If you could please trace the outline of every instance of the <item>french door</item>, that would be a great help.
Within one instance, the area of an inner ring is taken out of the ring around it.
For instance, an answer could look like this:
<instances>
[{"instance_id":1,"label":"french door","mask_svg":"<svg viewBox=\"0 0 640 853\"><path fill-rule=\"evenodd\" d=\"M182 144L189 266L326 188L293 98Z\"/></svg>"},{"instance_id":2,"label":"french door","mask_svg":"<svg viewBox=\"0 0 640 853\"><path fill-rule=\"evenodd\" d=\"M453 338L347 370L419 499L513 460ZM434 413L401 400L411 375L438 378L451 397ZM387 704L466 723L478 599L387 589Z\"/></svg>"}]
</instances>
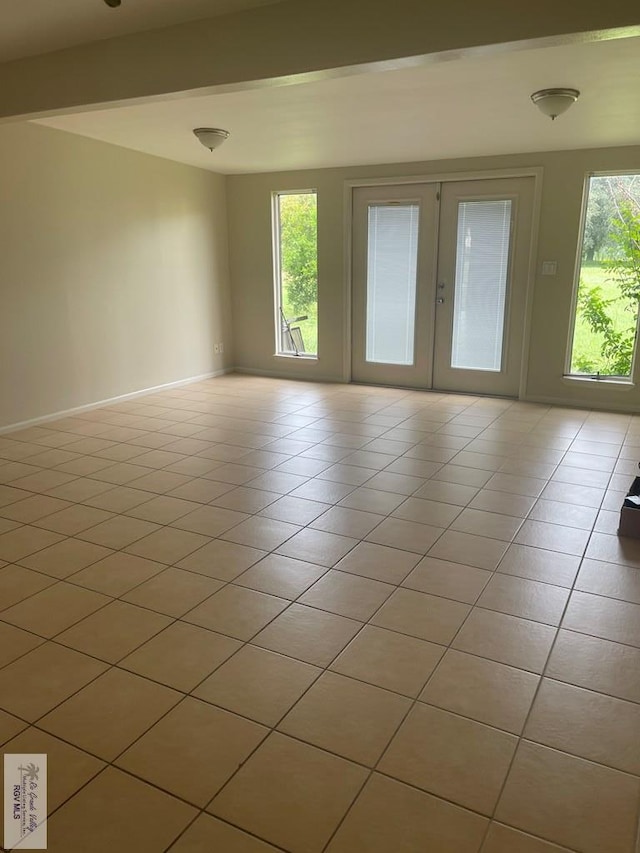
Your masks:
<instances>
[{"instance_id":1,"label":"french door","mask_svg":"<svg viewBox=\"0 0 640 853\"><path fill-rule=\"evenodd\" d=\"M422 388L517 396L519 389L526 292L531 246L534 178L513 178L359 188L353 192L353 227L352 376L354 381Z\"/></svg>"}]
</instances>

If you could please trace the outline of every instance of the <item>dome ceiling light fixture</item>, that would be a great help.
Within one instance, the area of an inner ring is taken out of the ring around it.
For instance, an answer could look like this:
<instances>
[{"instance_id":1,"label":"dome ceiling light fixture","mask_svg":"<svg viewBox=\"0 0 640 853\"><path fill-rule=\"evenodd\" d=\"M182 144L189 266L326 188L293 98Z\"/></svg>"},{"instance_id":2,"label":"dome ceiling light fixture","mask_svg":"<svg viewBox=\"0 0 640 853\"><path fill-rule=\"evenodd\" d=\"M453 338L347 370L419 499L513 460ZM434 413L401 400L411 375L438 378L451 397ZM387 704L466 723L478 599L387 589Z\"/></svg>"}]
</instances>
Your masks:
<instances>
[{"instance_id":1,"label":"dome ceiling light fixture","mask_svg":"<svg viewBox=\"0 0 640 853\"><path fill-rule=\"evenodd\" d=\"M580 95L580 91L573 88L550 88L537 91L531 95L531 99L543 114L554 120L568 109L577 100Z\"/></svg>"},{"instance_id":2,"label":"dome ceiling light fixture","mask_svg":"<svg viewBox=\"0 0 640 853\"><path fill-rule=\"evenodd\" d=\"M220 128L210 128L203 127L199 128L195 128L193 132L203 146L212 151L220 146L230 135L228 131Z\"/></svg>"},{"instance_id":3,"label":"dome ceiling light fixture","mask_svg":"<svg viewBox=\"0 0 640 853\"><path fill-rule=\"evenodd\" d=\"M121 0L104 0L105 4L111 8L116 8L120 6L121 4Z\"/></svg>"}]
</instances>

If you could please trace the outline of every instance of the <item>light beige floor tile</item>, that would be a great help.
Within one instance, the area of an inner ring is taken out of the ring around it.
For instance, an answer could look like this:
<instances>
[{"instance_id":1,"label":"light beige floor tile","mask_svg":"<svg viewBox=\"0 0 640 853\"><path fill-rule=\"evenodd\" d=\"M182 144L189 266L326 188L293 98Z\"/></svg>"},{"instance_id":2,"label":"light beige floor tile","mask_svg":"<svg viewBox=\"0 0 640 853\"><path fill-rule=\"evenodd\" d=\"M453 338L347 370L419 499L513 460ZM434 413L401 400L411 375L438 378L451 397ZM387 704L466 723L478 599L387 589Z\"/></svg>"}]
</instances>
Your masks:
<instances>
[{"instance_id":1,"label":"light beige floor tile","mask_svg":"<svg viewBox=\"0 0 640 853\"><path fill-rule=\"evenodd\" d=\"M549 661L546 673L549 677L607 694L640 703L640 649L566 630L560 630Z\"/></svg>"},{"instance_id":2,"label":"light beige floor tile","mask_svg":"<svg viewBox=\"0 0 640 853\"><path fill-rule=\"evenodd\" d=\"M498 540L456 531L447 530L429 551L429 556L440 559L494 571L509 545L505 542Z\"/></svg>"},{"instance_id":3,"label":"light beige floor tile","mask_svg":"<svg viewBox=\"0 0 640 853\"><path fill-rule=\"evenodd\" d=\"M384 516L359 510L342 507L332 507L310 524L311 528L341 535L348 536L358 539L362 539L376 527L380 522L384 520Z\"/></svg>"},{"instance_id":4,"label":"light beige floor tile","mask_svg":"<svg viewBox=\"0 0 640 853\"><path fill-rule=\"evenodd\" d=\"M72 583L115 597L122 595L134 587L166 569L166 565L122 552L115 552L75 573L72 579Z\"/></svg>"},{"instance_id":5,"label":"light beige floor tile","mask_svg":"<svg viewBox=\"0 0 640 853\"><path fill-rule=\"evenodd\" d=\"M487 826L486 818L374 772L327 849L327 853L424 853L431 851L439 853L477 853Z\"/></svg>"},{"instance_id":6,"label":"light beige floor tile","mask_svg":"<svg viewBox=\"0 0 640 853\"><path fill-rule=\"evenodd\" d=\"M588 853L599 853L605 849L608 853L628 853L632 850L637 826L637 805L640 794L640 780L626 774L534 744L523 742L519 748L496 811L496 818L500 821L562 845Z\"/></svg>"},{"instance_id":7,"label":"light beige floor tile","mask_svg":"<svg viewBox=\"0 0 640 853\"><path fill-rule=\"evenodd\" d=\"M174 568L169 568L164 571L155 575L123 596L124 600L148 609L171 616L180 617L214 593L223 586L223 582L196 573Z\"/></svg>"},{"instance_id":8,"label":"light beige floor tile","mask_svg":"<svg viewBox=\"0 0 640 853\"><path fill-rule=\"evenodd\" d=\"M34 492L45 492L51 489L68 482L74 479L74 475L68 474L59 471L45 470L20 478L11 480L11 485L15 488L19 488Z\"/></svg>"},{"instance_id":9,"label":"light beige floor tile","mask_svg":"<svg viewBox=\"0 0 640 853\"><path fill-rule=\"evenodd\" d=\"M415 698L433 671L444 652L444 647L378 627L367 625L330 666L333 671Z\"/></svg>"},{"instance_id":10,"label":"light beige floor tile","mask_svg":"<svg viewBox=\"0 0 640 853\"><path fill-rule=\"evenodd\" d=\"M379 763L380 771L441 797L484 814L491 815L497 801L517 744L517 737L473 721L430 706L418 704L412 710Z\"/></svg>"},{"instance_id":11,"label":"light beige floor tile","mask_svg":"<svg viewBox=\"0 0 640 853\"><path fill-rule=\"evenodd\" d=\"M20 560L20 564L57 578L63 579L111 554L111 550L102 546L72 538L68 538Z\"/></svg>"},{"instance_id":12,"label":"light beige floor tile","mask_svg":"<svg viewBox=\"0 0 640 853\"><path fill-rule=\"evenodd\" d=\"M45 716L37 724L46 731L96 755L110 762L150 727L182 698L182 694L148 680L118 669L112 668Z\"/></svg>"},{"instance_id":13,"label":"light beige floor tile","mask_svg":"<svg viewBox=\"0 0 640 853\"><path fill-rule=\"evenodd\" d=\"M23 523L29 524L66 508L71 505L67 502L50 496L36 494L14 503L4 506L0 512L0 517Z\"/></svg>"},{"instance_id":14,"label":"light beige floor tile","mask_svg":"<svg viewBox=\"0 0 640 853\"><path fill-rule=\"evenodd\" d=\"M111 518L113 513L81 504L77 504L37 520L34 524L39 527L66 535L72 536Z\"/></svg>"},{"instance_id":15,"label":"light beige floor tile","mask_svg":"<svg viewBox=\"0 0 640 853\"><path fill-rule=\"evenodd\" d=\"M551 625L558 625L562 617L570 591L561 587L504 574L496 573L489 581L478 601L478 606Z\"/></svg>"},{"instance_id":16,"label":"light beige floor tile","mask_svg":"<svg viewBox=\"0 0 640 853\"><path fill-rule=\"evenodd\" d=\"M114 768L108 767L50 818L48 825L49 850L53 853L66 853L71 838L77 850L90 850L94 853L134 850L138 853L156 853L167 848L189 824L197 814L197 810L183 802ZM136 802L136 820L122 820L123 812L132 802Z\"/></svg>"},{"instance_id":17,"label":"light beige floor tile","mask_svg":"<svg viewBox=\"0 0 640 853\"><path fill-rule=\"evenodd\" d=\"M2 619L21 628L47 638L51 638L111 601L107 596L64 582L58 582L52 585L6 610L2 611Z\"/></svg>"},{"instance_id":18,"label":"light beige floor tile","mask_svg":"<svg viewBox=\"0 0 640 853\"><path fill-rule=\"evenodd\" d=\"M410 574L402 582L403 587L451 599L469 604L475 603L491 576L490 572L473 567L434 558L428 556L423 558Z\"/></svg>"},{"instance_id":19,"label":"light beige floor tile","mask_svg":"<svg viewBox=\"0 0 640 853\"><path fill-rule=\"evenodd\" d=\"M288 599L295 599L311 586L328 570L315 564L292 559L278 554L270 554L235 579L234 583L262 592Z\"/></svg>"},{"instance_id":20,"label":"light beige floor tile","mask_svg":"<svg viewBox=\"0 0 640 853\"><path fill-rule=\"evenodd\" d=\"M194 502L206 504L229 492L234 488L232 484L218 482L200 477L193 479L186 483L170 490L164 494L168 496L174 497Z\"/></svg>"},{"instance_id":21,"label":"light beige floor tile","mask_svg":"<svg viewBox=\"0 0 640 853\"><path fill-rule=\"evenodd\" d=\"M469 509L481 510L521 518L526 517L529 513L535 502L535 498L527 496L508 494L503 492L487 489L481 489L469 504Z\"/></svg>"},{"instance_id":22,"label":"light beige floor tile","mask_svg":"<svg viewBox=\"0 0 640 853\"><path fill-rule=\"evenodd\" d=\"M592 559L640 568L640 544L637 540L626 537L613 536L609 534L596 532L592 534L585 556Z\"/></svg>"},{"instance_id":23,"label":"light beige floor tile","mask_svg":"<svg viewBox=\"0 0 640 853\"><path fill-rule=\"evenodd\" d=\"M126 514L130 516L162 525L170 523L181 517L186 515L199 507L198 503L164 495L156 497L153 497L146 502L127 510Z\"/></svg>"},{"instance_id":24,"label":"light beige floor tile","mask_svg":"<svg viewBox=\"0 0 640 853\"><path fill-rule=\"evenodd\" d=\"M224 851L224 853L277 853L277 848L243 832L229 824L203 813L197 819L186 831L171 848L171 853L210 853L210 851Z\"/></svg>"},{"instance_id":25,"label":"light beige floor tile","mask_svg":"<svg viewBox=\"0 0 640 853\"><path fill-rule=\"evenodd\" d=\"M365 768L274 732L242 767L233 779L213 801L207 810L241 828L288 850L320 853L350 806L367 777Z\"/></svg>"},{"instance_id":26,"label":"light beige floor tile","mask_svg":"<svg viewBox=\"0 0 640 853\"><path fill-rule=\"evenodd\" d=\"M246 645L194 690L194 696L269 726L275 726L284 715L321 673L320 668L250 645Z\"/></svg>"},{"instance_id":27,"label":"light beige floor tile","mask_svg":"<svg viewBox=\"0 0 640 853\"><path fill-rule=\"evenodd\" d=\"M118 515L92 528L85 530L78 534L78 538L113 549L121 549L159 529L158 525L121 515Z\"/></svg>"},{"instance_id":28,"label":"light beige floor tile","mask_svg":"<svg viewBox=\"0 0 640 853\"><path fill-rule=\"evenodd\" d=\"M14 716L9 714L4 711L0 710L0 746L9 741L26 728L28 724ZM8 748L5 752L9 752Z\"/></svg>"},{"instance_id":29,"label":"light beige floor tile","mask_svg":"<svg viewBox=\"0 0 640 853\"><path fill-rule=\"evenodd\" d=\"M89 497L83 498L82 502L88 505L116 513L121 513L125 512L131 508L137 506L150 500L152 496L147 492L137 489L123 486L114 488L111 484L102 483L103 486L109 486L109 488L104 490Z\"/></svg>"},{"instance_id":30,"label":"light beige floor tile","mask_svg":"<svg viewBox=\"0 0 640 853\"><path fill-rule=\"evenodd\" d=\"M357 539L305 528L293 536L278 548L278 553L297 559L309 562L313 562L326 567L332 567L357 544Z\"/></svg>"},{"instance_id":31,"label":"light beige floor tile","mask_svg":"<svg viewBox=\"0 0 640 853\"><path fill-rule=\"evenodd\" d=\"M542 673L556 633L555 627L476 607L471 613L452 644L454 648L512 666L537 673Z\"/></svg>"},{"instance_id":32,"label":"light beige floor tile","mask_svg":"<svg viewBox=\"0 0 640 853\"><path fill-rule=\"evenodd\" d=\"M0 558L8 562L17 561L60 541L65 537L59 534L27 525L13 529L0 535Z\"/></svg>"},{"instance_id":33,"label":"light beige floor tile","mask_svg":"<svg viewBox=\"0 0 640 853\"><path fill-rule=\"evenodd\" d=\"M145 475L130 481L129 484L134 488L156 494L164 494L190 482L189 476L172 472L160 470L156 470L149 473L149 468Z\"/></svg>"},{"instance_id":34,"label":"light beige floor tile","mask_svg":"<svg viewBox=\"0 0 640 853\"><path fill-rule=\"evenodd\" d=\"M267 728L196 699L187 697L168 713L122 755L115 763L120 767L153 784L202 808L221 788L268 734Z\"/></svg>"},{"instance_id":35,"label":"light beige floor tile","mask_svg":"<svg viewBox=\"0 0 640 853\"><path fill-rule=\"evenodd\" d=\"M231 528L222 535L223 539L247 546L271 551L284 543L300 531L300 526L260 516L253 516Z\"/></svg>"},{"instance_id":36,"label":"light beige floor tile","mask_svg":"<svg viewBox=\"0 0 640 853\"><path fill-rule=\"evenodd\" d=\"M231 510L216 506L199 506L198 508L172 522L172 526L184 530L205 535L211 537L216 537L248 518L246 513Z\"/></svg>"},{"instance_id":37,"label":"light beige floor tile","mask_svg":"<svg viewBox=\"0 0 640 853\"><path fill-rule=\"evenodd\" d=\"M640 730L640 705L544 678L525 729L526 738L577 756L640 776L640 742L637 735Z\"/></svg>"},{"instance_id":38,"label":"light beige floor tile","mask_svg":"<svg viewBox=\"0 0 640 853\"><path fill-rule=\"evenodd\" d=\"M184 692L192 691L202 680L236 652L242 645L240 641L179 621L170 625L119 662L119 667L130 671Z\"/></svg>"},{"instance_id":39,"label":"light beige floor tile","mask_svg":"<svg viewBox=\"0 0 640 853\"><path fill-rule=\"evenodd\" d=\"M640 605L625 602L581 592L572 592L562 624L563 628L618 642L640 647Z\"/></svg>"},{"instance_id":40,"label":"light beige floor tile","mask_svg":"<svg viewBox=\"0 0 640 853\"><path fill-rule=\"evenodd\" d=\"M335 568L341 571L393 584L398 584L405 578L420 559L419 555L412 552L366 542L361 542L341 560L336 564Z\"/></svg>"},{"instance_id":41,"label":"light beige floor tile","mask_svg":"<svg viewBox=\"0 0 640 853\"><path fill-rule=\"evenodd\" d=\"M442 467L433 477L434 480L442 481L456 484L475 487L479 489L486 485L491 476L491 472L465 467L450 463Z\"/></svg>"},{"instance_id":42,"label":"light beige floor tile","mask_svg":"<svg viewBox=\"0 0 640 853\"><path fill-rule=\"evenodd\" d=\"M526 520L515 538L517 543L573 555L582 556L590 536L590 531L539 521L532 521Z\"/></svg>"},{"instance_id":43,"label":"light beige floor tile","mask_svg":"<svg viewBox=\"0 0 640 853\"><path fill-rule=\"evenodd\" d=\"M51 643L45 643L0 670L0 707L26 720L33 722L107 669L105 664L74 651Z\"/></svg>"},{"instance_id":44,"label":"light beige floor tile","mask_svg":"<svg viewBox=\"0 0 640 853\"><path fill-rule=\"evenodd\" d=\"M373 489L363 486L356 489L340 501L340 506L386 515L390 513L403 502L404 496L395 494L391 492Z\"/></svg>"},{"instance_id":45,"label":"light beige floor tile","mask_svg":"<svg viewBox=\"0 0 640 853\"><path fill-rule=\"evenodd\" d=\"M0 506L4 507L31 496L31 494L25 490L16 489L7 485L0 485Z\"/></svg>"},{"instance_id":46,"label":"light beige floor tile","mask_svg":"<svg viewBox=\"0 0 640 853\"><path fill-rule=\"evenodd\" d=\"M257 513L271 506L281 498L280 494L276 492L271 492L250 487L244 487L240 486L233 489L225 493L211 502L212 506L220 507L231 510L249 514ZM282 518L287 521L292 519Z\"/></svg>"},{"instance_id":47,"label":"light beige floor tile","mask_svg":"<svg viewBox=\"0 0 640 853\"><path fill-rule=\"evenodd\" d=\"M577 590L613 598L633 603L640 604L640 573L637 569L626 566L592 560L583 560L575 585Z\"/></svg>"},{"instance_id":48,"label":"light beige floor tile","mask_svg":"<svg viewBox=\"0 0 640 853\"><path fill-rule=\"evenodd\" d=\"M478 488L461 484L431 480L424 484L413 496L418 498L447 503L462 507L466 506L479 492Z\"/></svg>"},{"instance_id":49,"label":"light beige floor tile","mask_svg":"<svg viewBox=\"0 0 640 853\"><path fill-rule=\"evenodd\" d=\"M406 589L397 589L371 620L372 624L432 642L446 645L451 642L470 611L470 607L461 603L415 591Z\"/></svg>"},{"instance_id":50,"label":"light beige floor tile","mask_svg":"<svg viewBox=\"0 0 640 853\"><path fill-rule=\"evenodd\" d=\"M5 565L0 571L0 608L5 609L33 595L55 583L54 579L34 571L15 565Z\"/></svg>"},{"instance_id":51,"label":"light beige floor tile","mask_svg":"<svg viewBox=\"0 0 640 853\"><path fill-rule=\"evenodd\" d=\"M110 663L116 662L166 627L171 621L168 617L121 601L114 601L65 631L56 638L57 642Z\"/></svg>"},{"instance_id":52,"label":"light beige floor tile","mask_svg":"<svg viewBox=\"0 0 640 853\"><path fill-rule=\"evenodd\" d=\"M532 836L496 822L492 822L480 853L572 853L568 849Z\"/></svg>"},{"instance_id":53,"label":"light beige floor tile","mask_svg":"<svg viewBox=\"0 0 640 853\"><path fill-rule=\"evenodd\" d=\"M382 754L411 706L411 700L371 685L333 673L326 673L315 682L287 715L278 727L280 731L351 760L373 767Z\"/></svg>"},{"instance_id":54,"label":"light beige floor tile","mask_svg":"<svg viewBox=\"0 0 640 853\"><path fill-rule=\"evenodd\" d=\"M546 480L538 478L521 476L503 473L495 473L486 483L486 488L492 490L523 496L535 497L539 497L542 491L547 484Z\"/></svg>"},{"instance_id":55,"label":"light beige floor tile","mask_svg":"<svg viewBox=\"0 0 640 853\"><path fill-rule=\"evenodd\" d=\"M225 581L231 581L247 569L267 555L266 551L224 541L219 539L215 539L192 553L178 563L178 567Z\"/></svg>"},{"instance_id":56,"label":"light beige floor tile","mask_svg":"<svg viewBox=\"0 0 640 853\"><path fill-rule=\"evenodd\" d=\"M498 572L532 580L569 588L573 585L580 563L579 557L517 544L511 544L498 567Z\"/></svg>"},{"instance_id":57,"label":"light beige floor tile","mask_svg":"<svg viewBox=\"0 0 640 853\"><path fill-rule=\"evenodd\" d=\"M424 555L443 532L442 528L400 519L389 517L380 524L366 537L367 541Z\"/></svg>"},{"instance_id":58,"label":"light beige floor tile","mask_svg":"<svg viewBox=\"0 0 640 853\"><path fill-rule=\"evenodd\" d=\"M289 601L241 587L228 585L184 615L184 621L242 640L248 640L269 623L289 605Z\"/></svg>"},{"instance_id":59,"label":"light beige floor tile","mask_svg":"<svg viewBox=\"0 0 640 853\"><path fill-rule=\"evenodd\" d=\"M419 488L425 484L425 479L404 474L383 471L377 473L367 481L366 486L371 489L390 492L396 494L407 496L414 494Z\"/></svg>"},{"instance_id":60,"label":"light beige floor tile","mask_svg":"<svg viewBox=\"0 0 640 853\"><path fill-rule=\"evenodd\" d=\"M6 752L34 754L47 754L48 762L47 806L49 815L104 768L104 762L34 727L29 727L4 746Z\"/></svg>"},{"instance_id":61,"label":"light beige floor tile","mask_svg":"<svg viewBox=\"0 0 640 853\"><path fill-rule=\"evenodd\" d=\"M591 530L596 519L597 509L590 506L579 504L573 505L558 501L539 499L530 513L529 518L537 521L553 523L585 530Z\"/></svg>"},{"instance_id":62,"label":"light beige floor tile","mask_svg":"<svg viewBox=\"0 0 640 853\"><path fill-rule=\"evenodd\" d=\"M266 517L289 523L300 525L308 524L329 509L329 504L288 496L270 502L268 506L261 508L260 514ZM269 494L264 492L257 492L257 494Z\"/></svg>"},{"instance_id":63,"label":"light beige floor tile","mask_svg":"<svg viewBox=\"0 0 640 853\"><path fill-rule=\"evenodd\" d=\"M128 462L121 462L109 467L101 469L93 474L93 478L104 482L108 482L117 485L124 485L143 476L148 473L148 469Z\"/></svg>"},{"instance_id":64,"label":"light beige floor tile","mask_svg":"<svg viewBox=\"0 0 640 853\"><path fill-rule=\"evenodd\" d=\"M331 504L335 504L349 494L354 491L354 486L317 479L308 480L304 485L303 485L291 492L289 496L309 500Z\"/></svg>"},{"instance_id":65,"label":"light beige floor tile","mask_svg":"<svg viewBox=\"0 0 640 853\"><path fill-rule=\"evenodd\" d=\"M294 603L253 639L253 644L320 666L327 666L363 626L361 622Z\"/></svg>"},{"instance_id":66,"label":"light beige floor tile","mask_svg":"<svg viewBox=\"0 0 640 853\"><path fill-rule=\"evenodd\" d=\"M11 625L0 621L0 667L20 657L45 642L42 638Z\"/></svg>"},{"instance_id":67,"label":"light beige floor tile","mask_svg":"<svg viewBox=\"0 0 640 853\"><path fill-rule=\"evenodd\" d=\"M447 651L420 696L421 701L516 734L521 733L539 683L538 676L509 666L451 649Z\"/></svg>"},{"instance_id":68,"label":"light beige floor tile","mask_svg":"<svg viewBox=\"0 0 640 853\"><path fill-rule=\"evenodd\" d=\"M451 530L456 530L467 533L503 540L509 542L513 539L522 523L521 519L512 516L470 508L466 508L451 524Z\"/></svg>"},{"instance_id":69,"label":"light beige floor tile","mask_svg":"<svg viewBox=\"0 0 640 853\"><path fill-rule=\"evenodd\" d=\"M363 621L367 621L378 609L394 590L393 586L374 580L334 570L330 570L300 597L300 603Z\"/></svg>"},{"instance_id":70,"label":"light beige floor tile","mask_svg":"<svg viewBox=\"0 0 640 853\"><path fill-rule=\"evenodd\" d=\"M170 565L183 559L211 541L209 537L199 534L177 529L172 527L162 527L149 535L135 542L127 547L126 551L141 557Z\"/></svg>"},{"instance_id":71,"label":"light beige floor tile","mask_svg":"<svg viewBox=\"0 0 640 853\"><path fill-rule=\"evenodd\" d=\"M395 517L410 521L446 528L453 522L460 513L460 508L451 504L423 499L415 497L409 497L391 514Z\"/></svg>"}]
</instances>

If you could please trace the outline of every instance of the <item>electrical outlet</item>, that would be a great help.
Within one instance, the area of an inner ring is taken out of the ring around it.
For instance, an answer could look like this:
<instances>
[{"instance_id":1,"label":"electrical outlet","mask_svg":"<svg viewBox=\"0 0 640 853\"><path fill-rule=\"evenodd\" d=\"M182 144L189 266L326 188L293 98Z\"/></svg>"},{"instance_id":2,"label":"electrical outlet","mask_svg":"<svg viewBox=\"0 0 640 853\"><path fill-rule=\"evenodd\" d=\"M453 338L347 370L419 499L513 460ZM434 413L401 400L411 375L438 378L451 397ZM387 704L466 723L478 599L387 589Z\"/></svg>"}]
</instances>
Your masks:
<instances>
[{"instance_id":1,"label":"electrical outlet","mask_svg":"<svg viewBox=\"0 0 640 853\"><path fill-rule=\"evenodd\" d=\"M219 344L217 343L215 344L214 345L214 354L218 354L220 350Z\"/></svg>"},{"instance_id":2,"label":"electrical outlet","mask_svg":"<svg viewBox=\"0 0 640 853\"><path fill-rule=\"evenodd\" d=\"M219 347L219 352L222 354L224 351L224 346L223 342L220 342Z\"/></svg>"}]
</instances>

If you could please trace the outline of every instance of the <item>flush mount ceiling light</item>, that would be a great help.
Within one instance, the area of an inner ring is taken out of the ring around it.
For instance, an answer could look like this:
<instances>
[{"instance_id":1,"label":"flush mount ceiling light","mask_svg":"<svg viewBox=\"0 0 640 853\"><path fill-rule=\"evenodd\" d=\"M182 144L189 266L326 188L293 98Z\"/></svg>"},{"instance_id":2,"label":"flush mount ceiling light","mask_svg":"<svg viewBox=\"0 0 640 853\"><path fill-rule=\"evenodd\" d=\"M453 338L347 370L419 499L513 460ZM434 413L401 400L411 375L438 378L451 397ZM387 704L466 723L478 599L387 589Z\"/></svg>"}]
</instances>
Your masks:
<instances>
[{"instance_id":1,"label":"flush mount ceiling light","mask_svg":"<svg viewBox=\"0 0 640 853\"><path fill-rule=\"evenodd\" d=\"M553 120L558 116L565 112L578 98L580 94L579 90L571 88L550 88L537 91L531 95L531 99L543 114L549 117Z\"/></svg>"},{"instance_id":2,"label":"flush mount ceiling light","mask_svg":"<svg viewBox=\"0 0 640 853\"><path fill-rule=\"evenodd\" d=\"M121 0L104 0L105 4L110 7L112 8L116 8L120 6L121 4Z\"/></svg>"},{"instance_id":3,"label":"flush mount ceiling light","mask_svg":"<svg viewBox=\"0 0 640 853\"><path fill-rule=\"evenodd\" d=\"M220 146L229 136L229 132L223 129L217 128L196 128L193 131L196 136L203 146L212 151Z\"/></svg>"}]
</instances>

